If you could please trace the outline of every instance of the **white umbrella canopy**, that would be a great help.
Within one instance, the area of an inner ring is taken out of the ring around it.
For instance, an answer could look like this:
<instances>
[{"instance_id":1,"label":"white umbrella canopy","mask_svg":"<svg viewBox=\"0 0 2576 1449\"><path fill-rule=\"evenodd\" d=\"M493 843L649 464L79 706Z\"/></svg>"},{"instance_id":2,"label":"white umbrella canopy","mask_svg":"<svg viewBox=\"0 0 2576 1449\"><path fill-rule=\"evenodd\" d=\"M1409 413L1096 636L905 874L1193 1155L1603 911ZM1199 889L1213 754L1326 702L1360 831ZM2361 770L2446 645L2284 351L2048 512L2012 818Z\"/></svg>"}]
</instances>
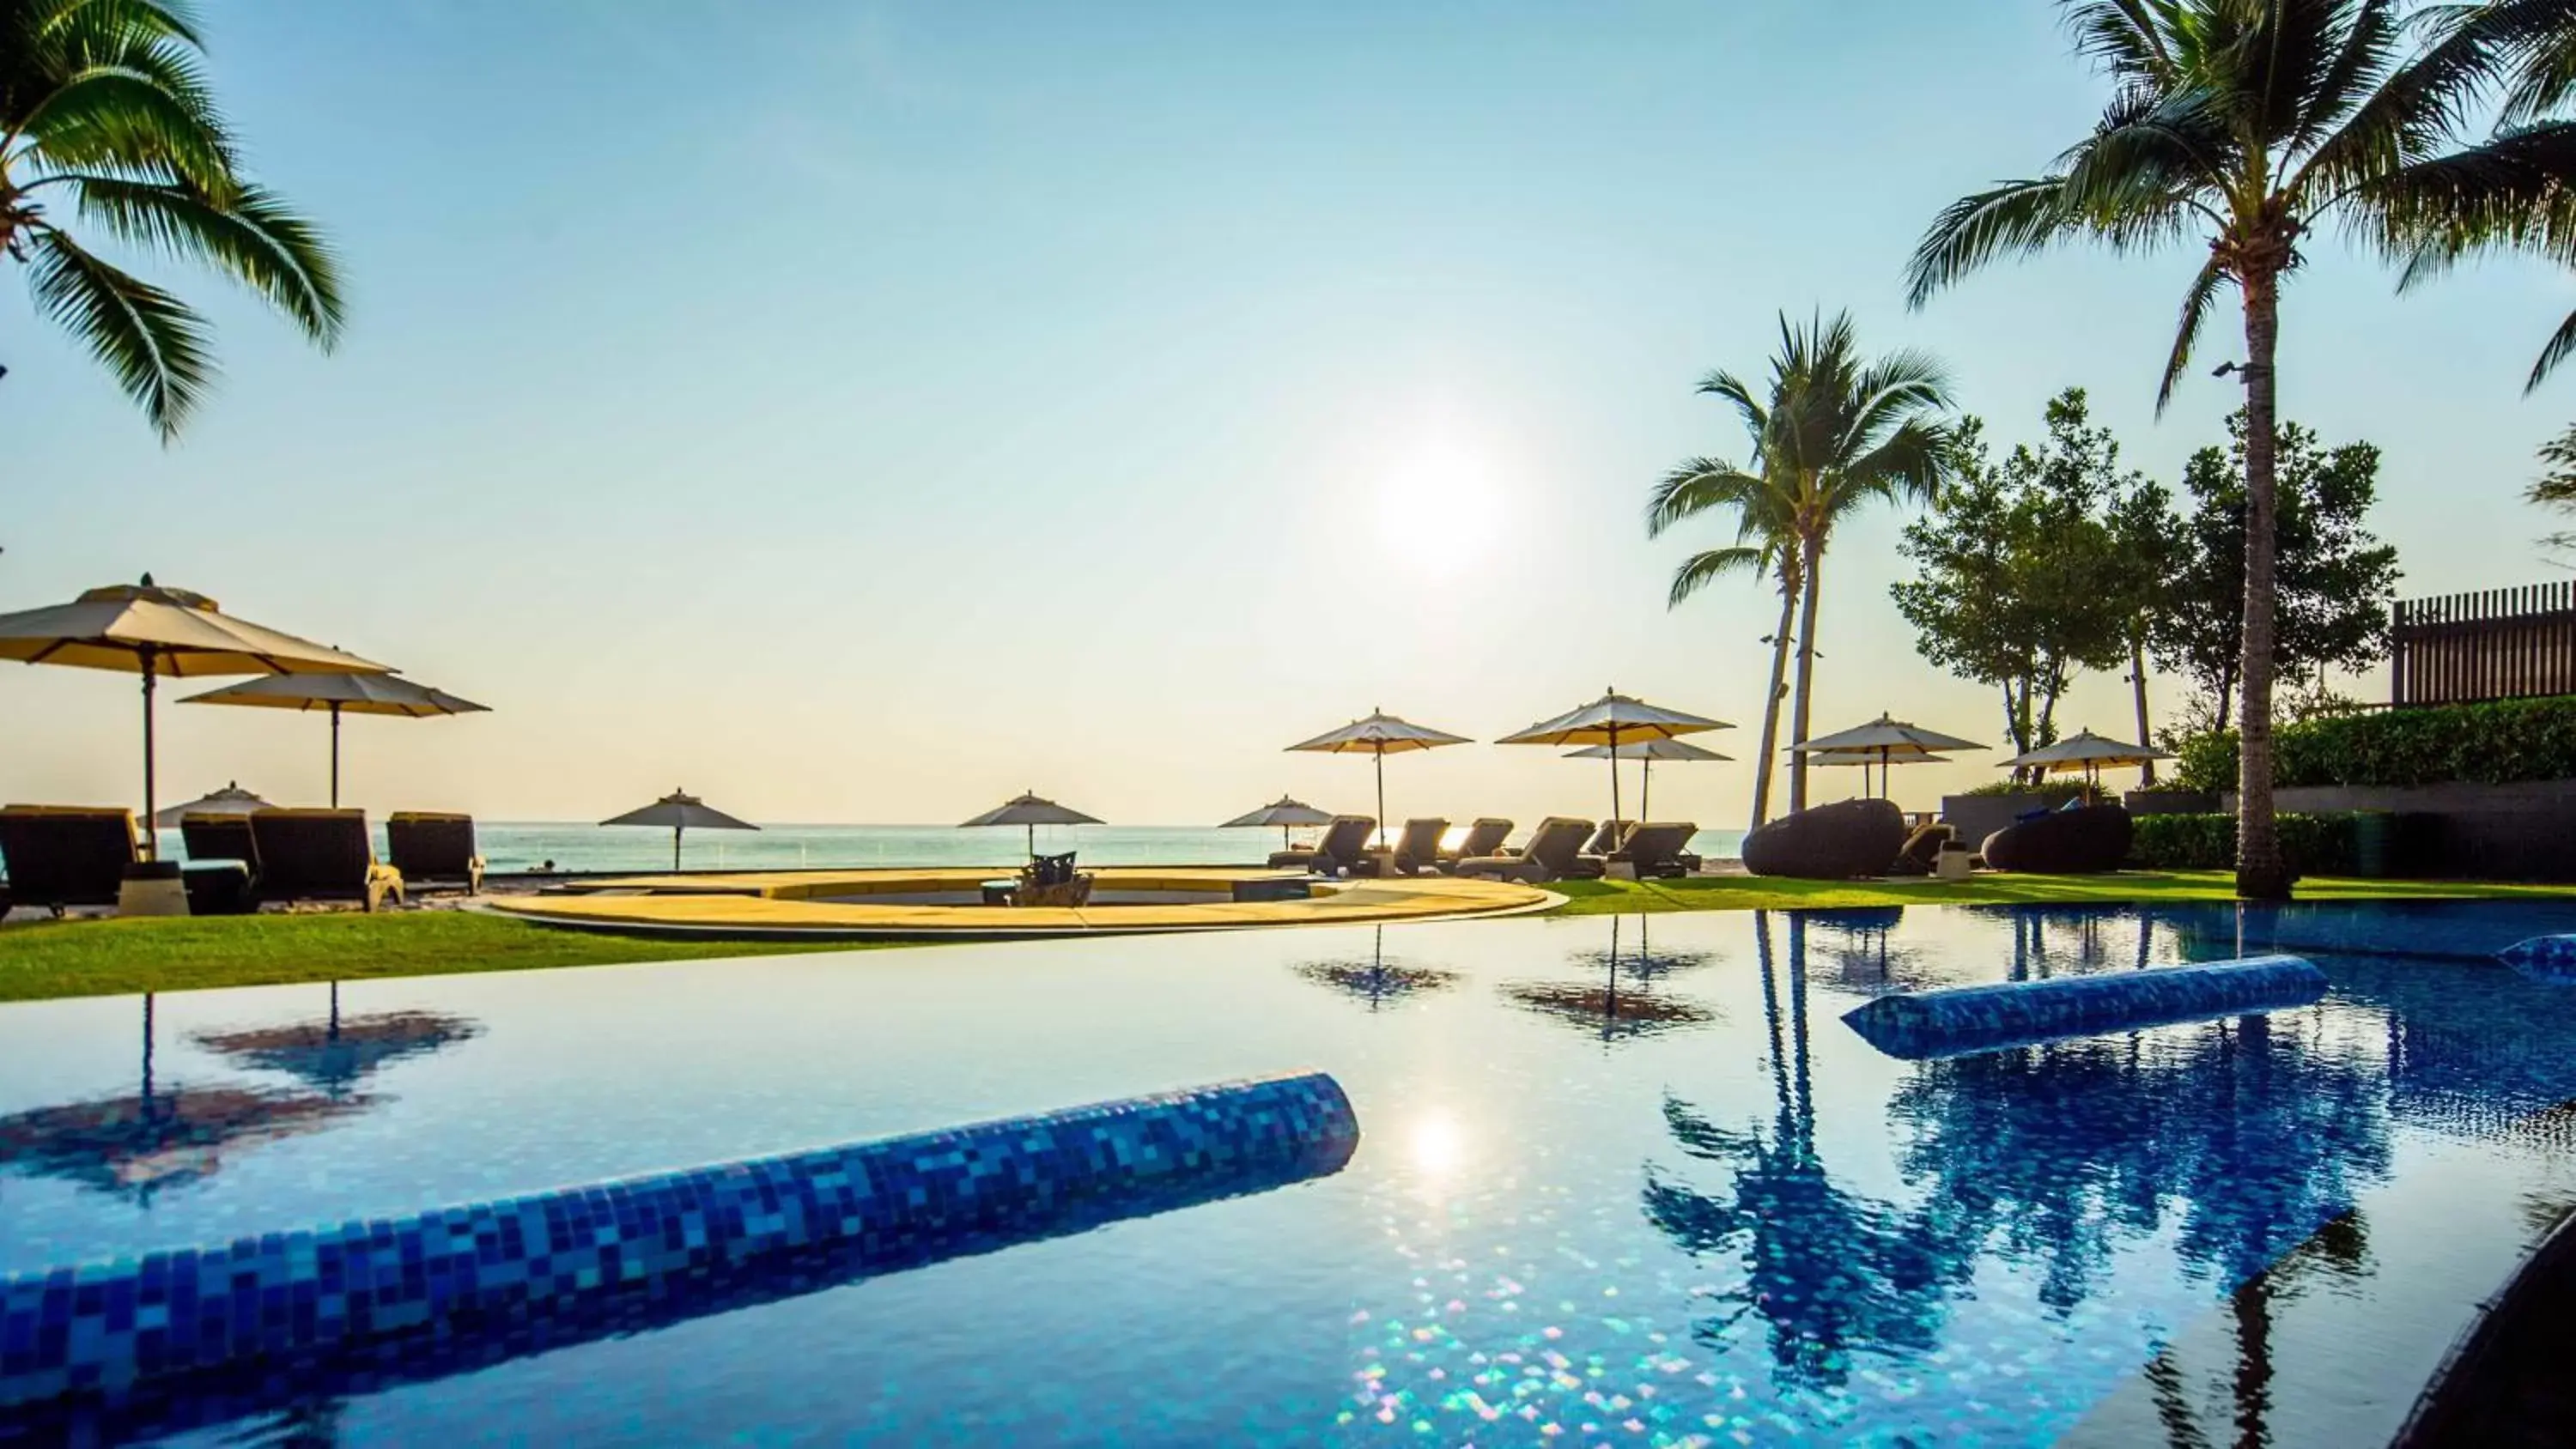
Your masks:
<instances>
[{"instance_id":1,"label":"white umbrella canopy","mask_svg":"<svg viewBox=\"0 0 2576 1449\"><path fill-rule=\"evenodd\" d=\"M1369 716L1286 748L1291 752L1364 753L1374 756L1379 843L1384 844L1387 838L1383 780L1383 760L1386 754L1411 752L1474 742L1469 738L1417 725L1375 708Z\"/></svg>"},{"instance_id":2,"label":"white umbrella canopy","mask_svg":"<svg viewBox=\"0 0 2576 1449\"><path fill-rule=\"evenodd\" d=\"M1790 752L1807 755L1812 765L1861 765L1864 769L1864 790L1867 794L1867 765L1879 765L1879 791L1887 791L1887 768L1895 764L1944 763L1945 752L1987 749L1985 745L1926 729L1883 713L1876 721L1790 746Z\"/></svg>"},{"instance_id":3,"label":"white umbrella canopy","mask_svg":"<svg viewBox=\"0 0 2576 1449\"><path fill-rule=\"evenodd\" d=\"M677 789L651 804L601 822L602 826L635 826L669 828L673 835L673 869L680 868L683 831L690 828L708 829L759 830L757 826L705 805L699 798Z\"/></svg>"},{"instance_id":4,"label":"white umbrella canopy","mask_svg":"<svg viewBox=\"0 0 2576 1449\"><path fill-rule=\"evenodd\" d=\"M175 828L190 814L246 814L259 809L270 808L270 802L252 792L240 788L236 782L229 782L226 786L197 799L160 810L151 818L154 828Z\"/></svg>"},{"instance_id":5,"label":"white umbrella canopy","mask_svg":"<svg viewBox=\"0 0 2576 1449\"><path fill-rule=\"evenodd\" d=\"M2146 765L2150 761L2174 759L2170 752L2110 739L2085 729L2066 739L2001 762L2002 768L2036 768L2045 773L2085 772L2089 780L2097 777L2101 769Z\"/></svg>"},{"instance_id":6,"label":"white umbrella canopy","mask_svg":"<svg viewBox=\"0 0 2576 1449\"><path fill-rule=\"evenodd\" d=\"M144 685L144 816L157 816L153 704L157 678L254 674L385 673L388 667L314 642L224 615L214 600L188 590L159 586L146 573L138 584L88 589L71 603L0 615L0 659L140 674ZM146 856L157 860L157 841L146 831Z\"/></svg>"},{"instance_id":7,"label":"white umbrella canopy","mask_svg":"<svg viewBox=\"0 0 2576 1449\"><path fill-rule=\"evenodd\" d=\"M1500 739L1497 743L1569 746L1603 745L1611 749L1612 819L1621 819L1616 762L1620 745L1733 727L1731 723L1649 704L1610 689L1599 699Z\"/></svg>"},{"instance_id":8,"label":"white umbrella canopy","mask_svg":"<svg viewBox=\"0 0 2576 1449\"><path fill-rule=\"evenodd\" d=\"M1279 800L1225 822L1220 828L1278 827L1283 831L1283 849L1287 843L1291 827L1324 825L1333 818L1330 813L1283 795Z\"/></svg>"},{"instance_id":9,"label":"white umbrella canopy","mask_svg":"<svg viewBox=\"0 0 2576 1449\"><path fill-rule=\"evenodd\" d=\"M961 823L960 828L1020 825L1026 827L1029 853L1035 859L1034 830L1039 825L1072 825L1105 823L1096 818L1030 792L1024 792L1004 804Z\"/></svg>"},{"instance_id":10,"label":"white umbrella canopy","mask_svg":"<svg viewBox=\"0 0 2576 1449\"><path fill-rule=\"evenodd\" d=\"M1641 762L1640 820L1650 819L1651 767L1657 761L1690 763L1731 761L1733 757L1675 738L1659 737L1612 746L1605 744L1572 751L1567 758L1635 759Z\"/></svg>"},{"instance_id":11,"label":"white umbrella canopy","mask_svg":"<svg viewBox=\"0 0 2576 1449\"><path fill-rule=\"evenodd\" d=\"M278 708L300 711L327 710L331 718L330 802L335 809L339 804L341 718L345 712L411 718L426 718L488 711L488 707L388 673L272 675L182 699L182 703Z\"/></svg>"}]
</instances>

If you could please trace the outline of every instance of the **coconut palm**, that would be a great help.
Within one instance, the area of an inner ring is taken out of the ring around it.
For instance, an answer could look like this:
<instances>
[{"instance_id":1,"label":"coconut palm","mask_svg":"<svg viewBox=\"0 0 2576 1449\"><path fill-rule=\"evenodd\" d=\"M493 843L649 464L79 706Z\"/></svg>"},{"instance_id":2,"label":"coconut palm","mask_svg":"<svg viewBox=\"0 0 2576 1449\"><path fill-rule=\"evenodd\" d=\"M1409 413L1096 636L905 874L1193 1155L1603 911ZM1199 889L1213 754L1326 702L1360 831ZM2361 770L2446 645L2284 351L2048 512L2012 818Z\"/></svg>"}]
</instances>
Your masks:
<instances>
[{"instance_id":1,"label":"coconut palm","mask_svg":"<svg viewBox=\"0 0 2576 1449\"><path fill-rule=\"evenodd\" d=\"M2527 120L2567 99L2553 72L2576 0L2510 0L2421 8L2411 15L2403 0L2063 0L2077 48L2107 75L2113 93L2097 126L2035 179L2011 181L1957 201L1937 218L1912 255L1908 275L1915 304L1990 261L2081 238L2127 252L2197 238L2208 250L2185 295L2158 397L2161 408L2190 361L2200 328L2221 288L2234 287L2241 303L2245 356L2237 367L2247 394L2247 529L2240 740L2239 894L2272 900L2290 894L2272 811L2276 352L2279 284L2301 262L2303 240L2321 225L2336 224L2421 277L2475 251L2514 246L2568 259L2576 233L2576 205L2564 188L2576 174L2576 125ZM2483 138L2464 136L2468 116L2488 103L2505 103L2509 126ZM2574 317L2541 361L2576 345Z\"/></svg>"},{"instance_id":2,"label":"coconut palm","mask_svg":"<svg viewBox=\"0 0 2576 1449\"><path fill-rule=\"evenodd\" d=\"M1739 545L1761 550L1776 536L1784 558L1774 564L1787 595L1795 595L1797 662L1791 725L1794 741L1809 737L1822 559L1838 523L1874 502L1934 501L1951 465L1954 430L1932 416L1951 407L1946 372L1929 356L1906 349L1872 361L1861 357L1849 314L1796 325L1783 313L1766 396L1758 397L1743 379L1723 371L1709 375L1699 389L1732 402L1754 436L1758 490L1745 481L1676 470L1659 491L1648 518L1652 530L1711 509L1733 510L1739 519ZM1802 754L1791 761L1789 809L1805 809L1807 760ZM1748 565L1712 562L1710 576ZM1766 719L1765 772L1774 739ZM1774 633L1775 665L1783 636Z\"/></svg>"},{"instance_id":3,"label":"coconut palm","mask_svg":"<svg viewBox=\"0 0 2576 1449\"><path fill-rule=\"evenodd\" d=\"M0 256L23 266L38 310L77 337L116 378L167 442L201 399L214 373L206 321L173 294L133 275L92 248L101 239L139 253L201 263L246 285L325 348L337 339L343 319L334 257L313 225L239 171L236 143L200 72L201 42L183 0L0 0Z\"/></svg>"},{"instance_id":4,"label":"coconut palm","mask_svg":"<svg viewBox=\"0 0 2576 1449\"><path fill-rule=\"evenodd\" d=\"M1700 390L1729 397L1743 414L1761 472L1750 472L1724 460L1706 457L1689 459L1672 469L1653 491L1646 517L1651 538L1682 521L1709 513L1734 515L1736 543L1694 553L1675 570L1667 605L1675 608L1714 581L1737 573L1774 580L1781 599L1780 619L1767 641L1771 646L1770 678L1765 696L1751 810L1752 829L1766 822L1795 611L1802 594L1801 556L1795 533L1795 494L1785 479L1774 479L1759 459L1768 411L1721 372L1702 382Z\"/></svg>"}]
</instances>

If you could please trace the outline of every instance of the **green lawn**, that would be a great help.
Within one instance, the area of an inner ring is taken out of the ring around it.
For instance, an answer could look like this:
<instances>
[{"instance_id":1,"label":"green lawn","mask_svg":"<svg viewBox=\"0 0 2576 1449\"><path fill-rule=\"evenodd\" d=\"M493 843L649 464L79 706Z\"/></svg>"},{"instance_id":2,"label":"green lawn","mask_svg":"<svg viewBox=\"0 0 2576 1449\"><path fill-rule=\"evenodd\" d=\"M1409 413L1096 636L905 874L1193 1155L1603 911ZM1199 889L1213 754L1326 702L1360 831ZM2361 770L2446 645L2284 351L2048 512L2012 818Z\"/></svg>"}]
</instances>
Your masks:
<instances>
[{"instance_id":1,"label":"green lawn","mask_svg":"<svg viewBox=\"0 0 2576 1449\"><path fill-rule=\"evenodd\" d=\"M0 927L0 1001L468 972L548 968L869 948L851 942L678 941L553 929L479 912L411 911L202 918L23 922ZM1552 887L1569 898L1559 914L1850 907L1922 904L2118 904L2230 899L2233 882L2223 873L2133 873L2092 877L1981 876L1959 885L1920 880L1862 883L1818 883L1742 877L1705 877L1647 883L1565 882ZM2301 883L2302 899L2569 898L2576 888L2319 879Z\"/></svg>"},{"instance_id":2,"label":"green lawn","mask_svg":"<svg viewBox=\"0 0 2576 1449\"><path fill-rule=\"evenodd\" d=\"M0 1001L383 977L582 966L854 948L851 943L785 943L658 940L551 929L480 912L442 910L189 918L81 919L0 926Z\"/></svg>"},{"instance_id":3,"label":"green lawn","mask_svg":"<svg viewBox=\"0 0 2576 1449\"><path fill-rule=\"evenodd\" d=\"M2124 872L2105 876L1980 875L1959 884L1924 879L1842 883L1746 877L1703 877L1636 883L1594 881L1560 882L1548 888L1569 897L1559 915L1699 910L1875 907L1893 905L1968 904L2131 904L2233 899L2233 877L2223 872ZM2318 878L2300 882L2297 893L2302 900L2576 898L2576 887Z\"/></svg>"}]
</instances>

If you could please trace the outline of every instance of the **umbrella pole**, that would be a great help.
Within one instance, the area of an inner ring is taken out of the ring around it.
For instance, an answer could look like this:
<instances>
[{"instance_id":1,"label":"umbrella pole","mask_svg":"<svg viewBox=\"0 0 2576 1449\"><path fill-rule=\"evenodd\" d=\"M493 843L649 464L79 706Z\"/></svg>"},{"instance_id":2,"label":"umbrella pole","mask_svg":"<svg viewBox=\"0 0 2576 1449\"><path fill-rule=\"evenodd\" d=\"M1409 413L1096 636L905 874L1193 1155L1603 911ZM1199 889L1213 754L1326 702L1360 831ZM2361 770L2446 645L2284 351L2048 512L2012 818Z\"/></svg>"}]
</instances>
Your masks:
<instances>
[{"instance_id":1,"label":"umbrella pole","mask_svg":"<svg viewBox=\"0 0 2576 1449\"><path fill-rule=\"evenodd\" d=\"M1034 847L1034 822L1032 821L1026 824L1028 855L1033 862L1036 858L1036 853Z\"/></svg>"},{"instance_id":2,"label":"umbrella pole","mask_svg":"<svg viewBox=\"0 0 2576 1449\"><path fill-rule=\"evenodd\" d=\"M144 764L144 853L147 860L158 861L157 823L154 818L156 810L156 759L155 738L156 650L147 646L140 651L142 674Z\"/></svg>"},{"instance_id":3,"label":"umbrella pole","mask_svg":"<svg viewBox=\"0 0 2576 1449\"><path fill-rule=\"evenodd\" d=\"M1648 756L1641 761L1640 822L1651 820L1650 796L1652 756Z\"/></svg>"},{"instance_id":4,"label":"umbrella pole","mask_svg":"<svg viewBox=\"0 0 2576 1449\"><path fill-rule=\"evenodd\" d=\"M1384 803L1383 772L1383 744L1377 744L1373 750L1375 772L1378 825L1378 843L1382 848L1387 841L1386 815Z\"/></svg>"},{"instance_id":5,"label":"umbrella pole","mask_svg":"<svg viewBox=\"0 0 2576 1449\"><path fill-rule=\"evenodd\" d=\"M675 824L673 835L673 871L678 871L681 867L682 832L684 827Z\"/></svg>"},{"instance_id":6,"label":"umbrella pole","mask_svg":"<svg viewBox=\"0 0 2576 1449\"><path fill-rule=\"evenodd\" d=\"M1613 812L1610 818L1615 823L1620 817L1620 806L1619 781L1617 769L1618 727L1613 722L1609 727L1609 755L1608 762L1610 766L1613 803ZM1612 849L1616 849L1620 843L1616 838L1614 823L1614 836L1610 844Z\"/></svg>"},{"instance_id":7,"label":"umbrella pole","mask_svg":"<svg viewBox=\"0 0 2576 1449\"><path fill-rule=\"evenodd\" d=\"M331 740L330 759L330 805L334 810L339 807L340 761L340 735L342 708L340 701L332 701L330 705Z\"/></svg>"}]
</instances>

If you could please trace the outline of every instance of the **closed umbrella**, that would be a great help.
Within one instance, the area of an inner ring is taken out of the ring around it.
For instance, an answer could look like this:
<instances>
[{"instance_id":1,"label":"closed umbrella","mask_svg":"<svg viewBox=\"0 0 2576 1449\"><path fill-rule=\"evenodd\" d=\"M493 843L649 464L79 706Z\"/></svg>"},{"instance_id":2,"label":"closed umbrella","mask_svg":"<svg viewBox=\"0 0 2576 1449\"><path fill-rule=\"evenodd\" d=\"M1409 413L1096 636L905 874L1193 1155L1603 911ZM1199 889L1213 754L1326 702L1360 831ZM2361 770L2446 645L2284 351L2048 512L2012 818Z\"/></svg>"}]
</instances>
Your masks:
<instances>
[{"instance_id":1,"label":"closed umbrella","mask_svg":"<svg viewBox=\"0 0 2576 1449\"><path fill-rule=\"evenodd\" d=\"M1221 828L1279 827L1283 832L1283 848L1287 847L1289 831L1292 827L1326 825L1333 817L1325 811L1283 795L1279 800L1225 822Z\"/></svg>"},{"instance_id":2,"label":"closed umbrella","mask_svg":"<svg viewBox=\"0 0 2576 1449\"><path fill-rule=\"evenodd\" d=\"M487 707L405 679L391 673L344 673L265 677L186 698L180 702L288 709L298 711L327 710L331 720L330 803L335 809L339 804L341 720L344 712L410 718L423 718L489 711Z\"/></svg>"},{"instance_id":3,"label":"closed umbrella","mask_svg":"<svg viewBox=\"0 0 2576 1449\"><path fill-rule=\"evenodd\" d=\"M137 673L143 680L144 756L144 814L147 821L156 815L154 703L157 678L257 674L384 673L387 666L222 614L214 600L187 590L157 586L147 573L138 585L95 587L68 604L0 615L0 659ZM157 859L157 840L145 831L147 857Z\"/></svg>"},{"instance_id":4,"label":"closed umbrella","mask_svg":"<svg viewBox=\"0 0 2576 1449\"><path fill-rule=\"evenodd\" d=\"M1360 720L1289 747L1290 751L1333 753L1363 753L1372 755L1376 774L1376 792L1379 843L1383 846L1387 837L1382 763L1386 754L1410 752L1473 742L1467 738L1413 724L1379 710Z\"/></svg>"},{"instance_id":5,"label":"closed umbrella","mask_svg":"<svg viewBox=\"0 0 2576 1449\"><path fill-rule=\"evenodd\" d=\"M2089 786L2096 784L2102 768L2141 767L2151 761L2176 758L2168 752L2109 739L2087 729L2055 744L2037 749L2002 762L2003 768L2036 768L2045 773L2084 772Z\"/></svg>"},{"instance_id":6,"label":"closed umbrella","mask_svg":"<svg viewBox=\"0 0 2576 1449\"><path fill-rule=\"evenodd\" d=\"M1730 723L1657 706L1617 693L1614 688L1599 699L1505 737L1497 743L1569 746L1604 745L1611 751L1612 819L1621 819L1616 761L1620 745L1733 727Z\"/></svg>"},{"instance_id":7,"label":"closed umbrella","mask_svg":"<svg viewBox=\"0 0 2576 1449\"><path fill-rule=\"evenodd\" d=\"M1606 744L1573 751L1567 758L1635 759L1641 762L1640 820L1651 819L1650 803L1651 767L1654 762L1726 762L1734 758L1675 738L1655 738L1624 743L1614 748Z\"/></svg>"},{"instance_id":8,"label":"closed umbrella","mask_svg":"<svg viewBox=\"0 0 2576 1449\"><path fill-rule=\"evenodd\" d=\"M683 831L690 828L709 829L758 830L757 826L709 807L684 791L676 790L652 804L602 822L602 826L641 826L671 829L673 837L673 870L680 869Z\"/></svg>"},{"instance_id":9,"label":"closed umbrella","mask_svg":"<svg viewBox=\"0 0 2576 1449\"><path fill-rule=\"evenodd\" d=\"M236 782L229 782L226 786L197 799L158 811L151 822L155 828L176 828L188 814L246 815L253 811L270 807L270 802L254 793L240 788Z\"/></svg>"},{"instance_id":10,"label":"closed umbrella","mask_svg":"<svg viewBox=\"0 0 2576 1449\"><path fill-rule=\"evenodd\" d=\"M1883 713L1878 720L1827 736L1814 738L1790 746L1792 752L1807 755L1813 764L1878 764L1880 792L1886 792L1886 768L1897 763L1939 763L1943 752L1987 749L1984 745L1929 730ZM1866 772L1863 793L1868 793Z\"/></svg>"},{"instance_id":11,"label":"closed umbrella","mask_svg":"<svg viewBox=\"0 0 2576 1449\"><path fill-rule=\"evenodd\" d=\"M1008 802L962 823L959 828L1019 825L1026 827L1029 855L1035 859L1034 832L1038 825L1072 825L1105 823L1095 818L1028 791Z\"/></svg>"}]
</instances>

